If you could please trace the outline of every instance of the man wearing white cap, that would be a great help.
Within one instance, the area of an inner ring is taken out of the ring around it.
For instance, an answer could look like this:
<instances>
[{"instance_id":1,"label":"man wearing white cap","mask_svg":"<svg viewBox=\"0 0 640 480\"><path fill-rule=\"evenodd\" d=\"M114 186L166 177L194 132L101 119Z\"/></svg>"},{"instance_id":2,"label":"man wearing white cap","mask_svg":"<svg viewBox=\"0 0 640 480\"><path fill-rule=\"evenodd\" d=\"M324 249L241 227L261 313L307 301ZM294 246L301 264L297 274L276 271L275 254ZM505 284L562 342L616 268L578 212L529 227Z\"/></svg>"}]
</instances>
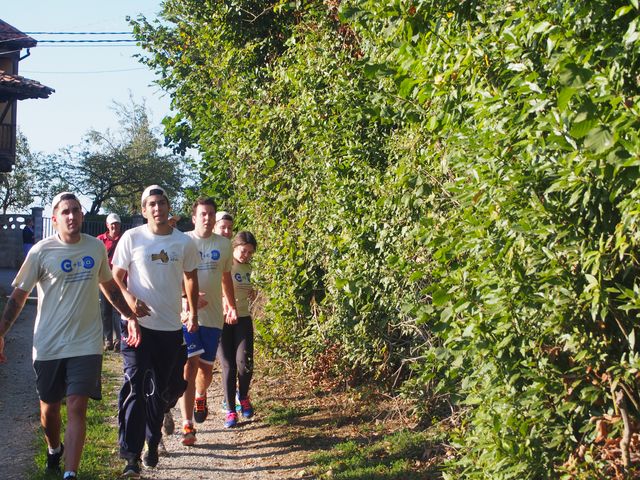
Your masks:
<instances>
[{"instance_id":1,"label":"man wearing white cap","mask_svg":"<svg viewBox=\"0 0 640 480\"><path fill-rule=\"evenodd\" d=\"M120 342L121 338L120 327L120 319L114 317L113 307L102 294L100 297L103 327L104 347L105 350L113 350L117 352L120 350ZM103 242L107 251L108 260L110 270L112 267L112 260L115 249L122 233L121 224L121 220L118 214L110 213L106 219L106 223L107 231L97 236L97 239Z\"/></svg>"},{"instance_id":2,"label":"man wearing white cap","mask_svg":"<svg viewBox=\"0 0 640 480\"><path fill-rule=\"evenodd\" d=\"M37 285L38 302L33 341L33 363L40 402L41 422L48 447L46 467L50 472L60 471L61 458L64 454L64 479L75 479L85 439L88 398L101 399L102 333L98 295L99 287L122 313L126 321L127 343L133 347L139 343L139 330L136 317L126 302L112 277L104 245L96 239L81 232L83 214L79 199L71 192L57 194L52 203L52 221L57 233L37 243L29 252L13 283L14 289L6 304L0 322L0 363L5 362L4 347L4 336L20 314L30 291ZM61 442L61 403L66 396L67 423L64 446Z\"/></svg>"},{"instance_id":3,"label":"man wearing white cap","mask_svg":"<svg viewBox=\"0 0 640 480\"><path fill-rule=\"evenodd\" d=\"M144 466L155 467L158 462L158 446L162 435L161 430L167 401L162 395L167 389L170 373L179 356L184 354L181 316L183 280L189 312L185 322L187 330L193 332L198 328L197 304L198 300L198 282L197 269L200 262L200 255L195 244L187 235L169 225L169 199L164 189L156 184L146 188L141 197L142 213L149 223L126 231L117 245L113 259L113 274L129 305L139 315L142 341L137 347L122 346L125 382L119 395L119 433L120 455L127 463L123 472L123 477L140 478L140 459L146 439L147 451L144 457Z\"/></svg>"}]
</instances>

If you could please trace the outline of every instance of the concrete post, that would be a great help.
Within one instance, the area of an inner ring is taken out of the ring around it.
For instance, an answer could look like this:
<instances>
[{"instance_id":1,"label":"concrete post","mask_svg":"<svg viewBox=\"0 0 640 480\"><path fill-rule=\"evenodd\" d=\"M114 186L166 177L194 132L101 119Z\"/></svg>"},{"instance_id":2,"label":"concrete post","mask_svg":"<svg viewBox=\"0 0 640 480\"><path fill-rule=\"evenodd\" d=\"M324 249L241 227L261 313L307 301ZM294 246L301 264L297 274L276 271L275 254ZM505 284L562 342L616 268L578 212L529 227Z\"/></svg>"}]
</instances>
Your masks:
<instances>
[{"instance_id":1,"label":"concrete post","mask_svg":"<svg viewBox=\"0 0 640 480\"><path fill-rule=\"evenodd\" d=\"M43 236L43 207L32 207L31 211L32 211L33 224L34 230L34 236L35 242L42 240Z\"/></svg>"}]
</instances>

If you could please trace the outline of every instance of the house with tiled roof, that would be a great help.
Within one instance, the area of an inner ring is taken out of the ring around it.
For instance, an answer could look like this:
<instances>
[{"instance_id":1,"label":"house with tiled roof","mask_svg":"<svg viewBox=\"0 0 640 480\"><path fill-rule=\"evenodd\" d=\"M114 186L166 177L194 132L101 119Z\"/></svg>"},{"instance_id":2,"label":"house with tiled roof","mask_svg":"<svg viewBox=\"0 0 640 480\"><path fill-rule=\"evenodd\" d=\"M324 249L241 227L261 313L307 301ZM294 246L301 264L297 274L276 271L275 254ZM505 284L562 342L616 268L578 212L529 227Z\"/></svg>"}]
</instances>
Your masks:
<instances>
[{"instance_id":1,"label":"house with tiled roof","mask_svg":"<svg viewBox=\"0 0 640 480\"><path fill-rule=\"evenodd\" d=\"M30 55L30 49L38 45L36 40L0 19L0 172L9 172L15 162L16 138L17 104L18 100L42 98L48 98L54 90L36 81L18 75L20 61ZM26 54L22 53L22 49L26 49Z\"/></svg>"}]
</instances>

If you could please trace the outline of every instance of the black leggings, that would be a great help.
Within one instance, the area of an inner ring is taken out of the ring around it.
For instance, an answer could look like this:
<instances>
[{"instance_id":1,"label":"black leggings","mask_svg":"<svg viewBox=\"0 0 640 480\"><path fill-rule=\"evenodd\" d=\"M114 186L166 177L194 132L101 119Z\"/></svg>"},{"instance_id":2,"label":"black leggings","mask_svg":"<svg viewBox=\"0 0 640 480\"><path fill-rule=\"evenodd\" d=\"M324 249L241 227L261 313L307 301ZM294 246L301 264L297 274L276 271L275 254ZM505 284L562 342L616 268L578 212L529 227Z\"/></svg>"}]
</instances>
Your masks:
<instances>
[{"instance_id":1,"label":"black leggings","mask_svg":"<svg viewBox=\"0 0 640 480\"><path fill-rule=\"evenodd\" d=\"M236 377L238 382L238 391L240 399L244 399L248 397L250 383L252 378L253 371L254 337L253 324L250 316L238 317L238 323L234 325L224 324L221 336L220 347L218 351L218 358L221 365L225 398L228 408L233 409L235 404L236 390Z\"/></svg>"}]
</instances>

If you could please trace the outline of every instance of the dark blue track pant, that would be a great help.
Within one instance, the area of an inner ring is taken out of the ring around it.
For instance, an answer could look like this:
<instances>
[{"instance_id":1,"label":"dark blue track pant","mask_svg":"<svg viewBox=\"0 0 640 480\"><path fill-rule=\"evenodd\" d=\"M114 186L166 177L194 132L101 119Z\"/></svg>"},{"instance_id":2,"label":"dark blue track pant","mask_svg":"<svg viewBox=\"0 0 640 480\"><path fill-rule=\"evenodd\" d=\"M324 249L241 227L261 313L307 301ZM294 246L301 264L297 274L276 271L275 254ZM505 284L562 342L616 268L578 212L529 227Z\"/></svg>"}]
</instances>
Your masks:
<instances>
[{"instance_id":1,"label":"dark blue track pant","mask_svg":"<svg viewBox=\"0 0 640 480\"><path fill-rule=\"evenodd\" d=\"M125 338L127 337L126 322L122 322L122 346L121 351L123 359L124 383L119 395L119 434L120 456L125 459L132 460L139 459L144 446L145 438L149 445L158 446L162 435L161 430L166 401L165 396L169 380L174 364L185 351L182 347L183 341L182 330L170 331L159 331L141 327L141 344L136 348L126 345Z\"/></svg>"}]
</instances>

